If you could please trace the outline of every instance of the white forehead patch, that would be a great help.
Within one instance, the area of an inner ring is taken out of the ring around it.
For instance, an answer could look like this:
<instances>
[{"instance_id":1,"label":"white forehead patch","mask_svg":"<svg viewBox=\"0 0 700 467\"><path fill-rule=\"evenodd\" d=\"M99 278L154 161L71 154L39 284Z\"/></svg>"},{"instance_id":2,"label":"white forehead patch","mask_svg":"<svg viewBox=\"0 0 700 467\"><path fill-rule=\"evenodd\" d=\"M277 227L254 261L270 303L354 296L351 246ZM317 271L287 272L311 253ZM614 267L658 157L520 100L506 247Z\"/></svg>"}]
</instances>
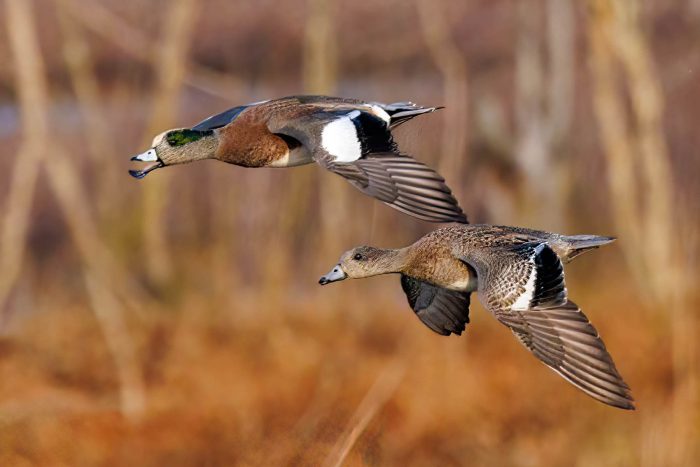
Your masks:
<instances>
[{"instance_id":1,"label":"white forehead patch","mask_svg":"<svg viewBox=\"0 0 700 467\"><path fill-rule=\"evenodd\" d=\"M352 162L359 159L362 155L361 146L353 119L359 116L361 112L357 110L356 109L344 116L338 118L325 125L322 131L321 138L321 143L324 149L339 162Z\"/></svg>"},{"instance_id":2,"label":"white forehead patch","mask_svg":"<svg viewBox=\"0 0 700 467\"><path fill-rule=\"evenodd\" d=\"M158 159L156 152L156 151L153 147L145 152L138 155L132 158L132 160L147 162L157 161Z\"/></svg>"},{"instance_id":3,"label":"white forehead patch","mask_svg":"<svg viewBox=\"0 0 700 467\"><path fill-rule=\"evenodd\" d=\"M157 135L153 138L152 145L154 147L158 146L158 144L160 144L165 136L171 130L167 130Z\"/></svg>"}]
</instances>

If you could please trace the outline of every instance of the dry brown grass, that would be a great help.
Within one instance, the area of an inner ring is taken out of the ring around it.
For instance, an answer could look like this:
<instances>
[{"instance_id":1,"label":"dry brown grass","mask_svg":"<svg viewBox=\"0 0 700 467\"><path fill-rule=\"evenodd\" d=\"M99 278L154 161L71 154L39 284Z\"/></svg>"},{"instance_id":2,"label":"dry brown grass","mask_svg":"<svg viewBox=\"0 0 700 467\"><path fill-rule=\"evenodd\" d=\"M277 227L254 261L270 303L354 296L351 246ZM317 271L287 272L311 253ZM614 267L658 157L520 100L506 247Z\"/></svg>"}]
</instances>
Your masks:
<instances>
[{"instance_id":1,"label":"dry brown grass","mask_svg":"<svg viewBox=\"0 0 700 467\"><path fill-rule=\"evenodd\" d=\"M5 0L0 15L9 37L0 47L13 66L0 69L0 202L2 218L0 292L0 465L693 465L698 462L697 313L700 297L694 282L700 249L697 121L700 96L694 64L699 15L689 6L686 15L660 7L596 0L585 10L575 2L339 2L330 0L250 3L221 0L140 3L105 0L86 6L74 0ZM474 300L466 336L445 338L433 334L411 315L395 276L343 283L320 289L315 281L344 249L358 244L405 245L430 229L367 198L313 166L287 170L246 170L211 162L159 171L140 182L126 178L127 161L161 125L187 125L230 104L295 93L302 89L391 101L408 99L451 108L398 129L401 147L443 170L473 221L562 227L565 232L613 234L620 240L567 266L569 292L597 326L639 403L637 412L623 412L592 401L539 363ZM522 141L532 141L539 158L533 171Z\"/></svg>"},{"instance_id":2,"label":"dry brown grass","mask_svg":"<svg viewBox=\"0 0 700 467\"><path fill-rule=\"evenodd\" d=\"M645 450L645 421L661 416L653 410L673 398L668 345L651 318L640 318L632 289L602 296L593 292L617 272L590 282L589 289L576 280L576 296L599 327L639 403L635 413L615 410L592 401L568 385L525 352L511 336L475 304L472 324L465 337L443 339L424 328L406 309L394 279L359 285L349 293L340 287L326 288L315 297L268 312L258 294L242 291L235 305L225 308L195 298L172 309L151 310L151 316L139 323L139 351L148 390L148 409L139 425L130 425L119 415L112 362L88 308L64 307L35 315L13 331L15 338L3 343L0 370L5 377L2 392L2 465L24 459L37 464L74 465L195 465L315 465L338 457L333 450L346 445L347 465L570 465L578 462L608 465L636 465L642 463ZM373 302L361 308L341 304L357 293ZM185 323L172 319L172 314L188 313Z\"/></svg>"}]
</instances>

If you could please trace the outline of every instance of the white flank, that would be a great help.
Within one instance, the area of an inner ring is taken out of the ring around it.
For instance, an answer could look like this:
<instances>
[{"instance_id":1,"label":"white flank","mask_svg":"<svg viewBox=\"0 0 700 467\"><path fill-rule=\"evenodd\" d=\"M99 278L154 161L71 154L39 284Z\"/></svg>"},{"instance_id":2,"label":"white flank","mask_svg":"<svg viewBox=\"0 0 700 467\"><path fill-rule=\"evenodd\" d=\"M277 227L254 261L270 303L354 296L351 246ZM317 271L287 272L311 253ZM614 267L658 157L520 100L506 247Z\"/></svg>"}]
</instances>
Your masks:
<instances>
[{"instance_id":1,"label":"white flank","mask_svg":"<svg viewBox=\"0 0 700 467\"><path fill-rule=\"evenodd\" d=\"M279 168L290 167L307 164L313 162L313 160L309 152L302 145L289 151L282 157L269 164L268 167Z\"/></svg>"},{"instance_id":2,"label":"white flank","mask_svg":"<svg viewBox=\"0 0 700 467\"><path fill-rule=\"evenodd\" d=\"M324 149L339 162L352 162L361 158L361 145L358 139L356 128L352 120L360 115L360 111L354 110L346 115L330 122L323 129L321 135L321 143Z\"/></svg>"},{"instance_id":3,"label":"white flank","mask_svg":"<svg viewBox=\"0 0 700 467\"><path fill-rule=\"evenodd\" d=\"M478 284L477 280L475 278L467 277L468 278L463 278L455 281L450 284L447 288L451 290L466 291L470 292L475 291Z\"/></svg>"},{"instance_id":4,"label":"white flank","mask_svg":"<svg viewBox=\"0 0 700 467\"><path fill-rule=\"evenodd\" d=\"M267 167L279 168L288 167L289 165L290 156L290 152L291 151L287 150L286 154L280 158L275 160L267 165L269 166Z\"/></svg>"},{"instance_id":5,"label":"white flank","mask_svg":"<svg viewBox=\"0 0 700 467\"><path fill-rule=\"evenodd\" d=\"M452 289L457 290L461 290L466 289L466 288L469 283L469 279L468 278L466 279L460 279L452 282L449 286Z\"/></svg>"}]
</instances>

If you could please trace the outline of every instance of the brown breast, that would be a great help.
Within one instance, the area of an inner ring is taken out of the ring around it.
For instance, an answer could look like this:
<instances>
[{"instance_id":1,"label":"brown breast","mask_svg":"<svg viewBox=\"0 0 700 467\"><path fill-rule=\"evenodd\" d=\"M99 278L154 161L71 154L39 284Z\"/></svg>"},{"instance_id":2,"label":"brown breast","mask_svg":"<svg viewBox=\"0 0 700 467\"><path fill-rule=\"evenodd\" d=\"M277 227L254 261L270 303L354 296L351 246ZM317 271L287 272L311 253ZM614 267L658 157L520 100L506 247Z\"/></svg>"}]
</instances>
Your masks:
<instances>
[{"instance_id":1,"label":"brown breast","mask_svg":"<svg viewBox=\"0 0 700 467\"><path fill-rule=\"evenodd\" d=\"M242 112L233 122L220 129L219 138L220 142L215 155L219 160L241 166L248 167L264 167L272 164L288 155L289 151L289 146L282 138L268 131L266 115L257 112L255 107Z\"/></svg>"},{"instance_id":2,"label":"brown breast","mask_svg":"<svg viewBox=\"0 0 700 467\"><path fill-rule=\"evenodd\" d=\"M406 273L413 277L424 280L449 289L460 290L470 290L475 289L476 281L476 276L468 266L453 256L447 243L435 243L420 240L411 247L411 256Z\"/></svg>"}]
</instances>

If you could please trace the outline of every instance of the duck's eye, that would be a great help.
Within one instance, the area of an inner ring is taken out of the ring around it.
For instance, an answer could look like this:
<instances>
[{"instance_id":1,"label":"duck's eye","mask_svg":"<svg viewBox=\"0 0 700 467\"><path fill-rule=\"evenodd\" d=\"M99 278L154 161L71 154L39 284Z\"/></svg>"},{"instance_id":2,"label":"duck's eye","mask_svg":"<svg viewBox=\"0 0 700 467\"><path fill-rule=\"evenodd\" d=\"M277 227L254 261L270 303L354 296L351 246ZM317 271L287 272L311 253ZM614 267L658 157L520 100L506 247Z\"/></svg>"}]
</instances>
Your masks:
<instances>
[{"instance_id":1,"label":"duck's eye","mask_svg":"<svg viewBox=\"0 0 700 467\"><path fill-rule=\"evenodd\" d=\"M354 255L353 259L358 261L363 259L363 255L362 255L358 253Z\"/></svg>"}]
</instances>

